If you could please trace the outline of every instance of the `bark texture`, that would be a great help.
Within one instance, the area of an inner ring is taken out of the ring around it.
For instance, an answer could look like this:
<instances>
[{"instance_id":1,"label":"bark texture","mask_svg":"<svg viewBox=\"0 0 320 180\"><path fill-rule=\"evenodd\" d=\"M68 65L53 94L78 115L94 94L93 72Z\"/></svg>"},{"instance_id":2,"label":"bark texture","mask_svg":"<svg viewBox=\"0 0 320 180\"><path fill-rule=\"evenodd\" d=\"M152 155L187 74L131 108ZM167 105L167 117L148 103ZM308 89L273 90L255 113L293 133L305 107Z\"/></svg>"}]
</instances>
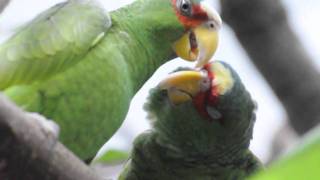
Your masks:
<instances>
[{"instance_id":1,"label":"bark texture","mask_svg":"<svg viewBox=\"0 0 320 180\"><path fill-rule=\"evenodd\" d=\"M29 116L26 116L24 112L6 99L5 97L0 95L0 179L3 180L79 180L98 180L102 179L92 170L56 140L56 138L42 130Z\"/></svg>"},{"instance_id":2,"label":"bark texture","mask_svg":"<svg viewBox=\"0 0 320 180\"><path fill-rule=\"evenodd\" d=\"M0 15L9 3L11 1L9 0L0 0Z\"/></svg>"}]
</instances>

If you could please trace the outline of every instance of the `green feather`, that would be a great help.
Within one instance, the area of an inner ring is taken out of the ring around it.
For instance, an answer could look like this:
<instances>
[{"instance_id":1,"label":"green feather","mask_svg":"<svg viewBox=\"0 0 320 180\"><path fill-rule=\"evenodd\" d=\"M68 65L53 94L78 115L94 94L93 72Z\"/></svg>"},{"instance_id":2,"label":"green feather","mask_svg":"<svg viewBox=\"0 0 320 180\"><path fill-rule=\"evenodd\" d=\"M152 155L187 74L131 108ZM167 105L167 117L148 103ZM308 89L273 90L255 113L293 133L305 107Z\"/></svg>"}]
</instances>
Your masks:
<instances>
[{"instance_id":1,"label":"green feather","mask_svg":"<svg viewBox=\"0 0 320 180\"><path fill-rule=\"evenodd\" d=\"M123 122L131 100L134 95L159 66L173 57L172 45L184 32L184 28L177 18L171 4L171 0L139 0L132 4L110 13L111 21L107 12L89 1L69 1L58 5L41 14L24 28L0 47L0 89L6 88L5 92L9 97L26 110L40 113L57 122L61 128L60 138L65 145L83 159L92 158L100 147L110 138ZM11 68L3 70L3 66Z\"/></svg>"},{"instance_id":2,"label":"green feather","mask_svg":"<svg viewBox=\"0 0 320 180\"><path fill-rule=\"evenodd\" d=\"M41 14L32 21L22 28L10 39L0 47L0 90L16 84L28 84L37 81L46 79L73 66L81 60L83 56L87 54L90 49L93 41L102 33L108 30L111 24L111 20L105 11L95 4L81 1L68 1L70 2L61 3Z\"/></svg>"},{"instance_id":3,"label":"green feather","mask_svg":"<svg viewBox=\"0 0 320 180\"><path fill-rule=\"evenodd\" d=\"M168 98L167 92L156 87L150 91L149 99L145 106L148 113L148 118L151 122L153 126L152 130L143 134L136 138L131 156L131 160L122 174L120 179L140 179L138 180L151 179L156 180L164 179L168 180L179 179L189 180L230 179L243 179L261 167L259 160L248 150L249 144L252 137L252 132L255 119L254 104L249 94L246 90L236 72L227 64L220 62L214 62L222 64L231 71L235 83L231 90L225 94L219 97L218 103L213 107L221 113L223 123L216 120L212 122L201 116L195 108L192 102L188 102L180 105L172 105Z\"/></svg>"}]
</instances>

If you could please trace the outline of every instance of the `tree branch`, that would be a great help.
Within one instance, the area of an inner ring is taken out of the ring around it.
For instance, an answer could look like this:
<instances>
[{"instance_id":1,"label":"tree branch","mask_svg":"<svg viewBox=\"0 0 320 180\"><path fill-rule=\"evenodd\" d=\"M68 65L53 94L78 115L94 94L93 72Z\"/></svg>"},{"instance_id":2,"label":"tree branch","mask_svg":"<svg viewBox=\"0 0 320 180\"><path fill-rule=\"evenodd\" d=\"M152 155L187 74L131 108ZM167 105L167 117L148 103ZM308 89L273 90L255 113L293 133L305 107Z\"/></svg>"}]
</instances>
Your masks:
<instances>
[{"instance_id":1,"label":"tree branch","mask_svg":"<svg viewBox=\"0 0 320 180\"><path fill-rule=\"evenodd\" d=\"M9 0L0 0L0 15L9 3L11 1Z\"/></svg>"},{"instance_id":2,"label":"tree branch","mask_svg":"<svg viewBox=\"0 0 320 180\"><path fill-rule=\"evenodd\" d=\"M0 96L0 179L21 180L32 180L36 179L49 180L63 180L100 180L101 178L68 150L53 137L43 132L40 127L35 125L33 120L28 119L31 117L25 115L25 113L14 105L1 95Z\"/></svg>"},{"instance_id":3,"label":"tree branch","mask_svg":"<svg viewBox=\"0 0 320 180\"><path fill-rule=\"evenodd\" d=\"M297 37L289 27L286 13L283 6L279 0L256 0L252 1L244 0L221 0L223 18L233 29L240 42L254 63L270 84L276 94L283 104L289 116L290 121L296 131L300 134L302 134L310 129L320 122L320 113L319 109L320 105L320 75L310 58L304 50L304 48Z\"/></svg>"}]
</instances>

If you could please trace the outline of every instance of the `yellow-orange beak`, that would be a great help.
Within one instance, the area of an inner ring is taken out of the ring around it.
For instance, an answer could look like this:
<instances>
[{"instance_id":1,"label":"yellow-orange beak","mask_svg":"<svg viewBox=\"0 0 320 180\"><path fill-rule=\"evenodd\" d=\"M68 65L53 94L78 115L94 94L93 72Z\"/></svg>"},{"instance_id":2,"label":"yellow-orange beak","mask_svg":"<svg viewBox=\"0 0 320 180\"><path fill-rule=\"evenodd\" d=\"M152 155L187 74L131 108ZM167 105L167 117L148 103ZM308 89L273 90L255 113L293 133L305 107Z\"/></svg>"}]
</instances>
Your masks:
<instances>
[{"instance_id":1,"label":"yellow-orange beak","mask_svg":"<svg viewBox=\"0 0 320 180\"><path fill-rule=\"evenodd\" d=\"M167 90L170 101L174 104L177 105L190 101L199 93L208 91L210 88L215 87L218 95L223 95L228 92L234 87L235 81L232 74L231 69L227 68L223 63L217 61L210 64L211 66L211 73L214 73L214 79L210 80L206 71L198 70L188 70L175 72L169 75L163 80L159 83L158 88Z\"/></svg>"},{"instance_id":2,"label":"yellow-orange beak","mask_svg":"<svg viewBox=\"0 0 320 180\"><path fill-rule=\"evenodd\" d=\"M176 105L183 103L187 101L191 101L194 96L198 94L201 90L202 80L207 77L206 76L205 74L199 71L181 71L170 74L167 78L166 78L159 83L158 87L162 89L164 89L168 91L168 96L171 102Z\"/></svg>"},{"instance_id":3,"label":"yellow-orange beak","mask_svg":"<svg viewBox=\"0 0 320 180\"><path fill-rule=\"evenodd\" d=\"M218 13L204 4L201 4L202 8L207 12L209 19L202 24L192 29L187 32L178 40L174 44L174 50L178 56L185 60L190 61L197 61L196 67L201 67L207 63L212 57L216 51L218 44L219 39L218 36L218 32L221 26L222 22L220 17Z\"/></svg>"}]
</instances>

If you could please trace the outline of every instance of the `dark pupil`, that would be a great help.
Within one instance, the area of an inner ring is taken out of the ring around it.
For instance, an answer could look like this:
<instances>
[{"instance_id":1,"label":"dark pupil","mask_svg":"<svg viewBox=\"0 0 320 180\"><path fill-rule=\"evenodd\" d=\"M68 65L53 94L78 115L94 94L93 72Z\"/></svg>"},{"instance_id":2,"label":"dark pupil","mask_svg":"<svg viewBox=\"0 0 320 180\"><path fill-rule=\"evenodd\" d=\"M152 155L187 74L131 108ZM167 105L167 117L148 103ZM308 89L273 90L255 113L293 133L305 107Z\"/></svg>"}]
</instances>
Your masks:
<instances>
[{"instance_id":1,"label":"dark pupil","mask_svg":"<svg viewBox=\"0 0 320 180\"><path fill-rule=\"evenodd\" d=\"M189 4L184 3L182 6L183 11L184 10L188 10L189 8Z\"/></svg>"}]
</instances>

